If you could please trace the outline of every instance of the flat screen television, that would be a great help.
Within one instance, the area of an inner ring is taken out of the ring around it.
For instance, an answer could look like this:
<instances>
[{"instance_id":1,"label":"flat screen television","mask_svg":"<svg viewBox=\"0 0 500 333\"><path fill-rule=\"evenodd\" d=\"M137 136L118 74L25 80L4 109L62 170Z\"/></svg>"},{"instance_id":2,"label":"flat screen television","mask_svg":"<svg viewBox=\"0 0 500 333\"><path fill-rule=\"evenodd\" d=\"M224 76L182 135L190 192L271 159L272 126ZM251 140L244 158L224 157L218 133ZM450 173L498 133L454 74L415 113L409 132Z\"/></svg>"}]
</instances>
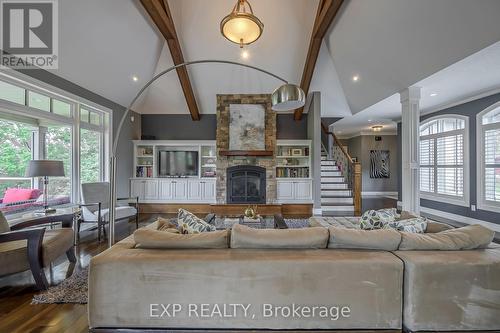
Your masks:
<instances>
[{"instance_id":1,"label":"flat screen television","mask_svg":"<svg viewBox=\"0 0 500 333\"><path fill-rule=\"evenodd\" d=\"M194 176L198 175L198 151L172 151L160 150L159 153L159 160L158 173L160 177L171 177Z\"/></svg>"}]
</instances>

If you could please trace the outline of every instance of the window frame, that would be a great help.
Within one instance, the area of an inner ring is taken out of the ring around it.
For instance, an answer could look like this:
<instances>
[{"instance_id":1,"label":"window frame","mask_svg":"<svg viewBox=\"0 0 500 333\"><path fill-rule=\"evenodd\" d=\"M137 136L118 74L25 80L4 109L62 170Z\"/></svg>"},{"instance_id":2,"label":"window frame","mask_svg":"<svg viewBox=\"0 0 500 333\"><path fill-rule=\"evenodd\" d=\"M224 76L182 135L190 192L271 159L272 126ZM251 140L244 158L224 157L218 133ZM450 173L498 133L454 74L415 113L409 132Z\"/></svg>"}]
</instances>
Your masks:
<instances>
[{"instance_id":1,"label":"window frame","mask_svg":"<svg viewBox=\"0 0 500 333\"><path fill-rule=\"evenodd\" d=\"M419 125L419 141L427 139L435 139L442 137L450 136L458 134L463 134L463 196L459 197L433 192L428 192L420 190L420 180L419 183L420 198L460 206L469 207L470 203L470 179L469 136L469 117L456 114L443 114L426 119ZM441 119L458 119L464 121L464 128L462 129L455 130L421 136L420 135L420 128L428 123ZM434 163L434 188L437 192L437 167ZM419 179L420 177L420 147L419 145ZM435 164L438 159L436 152L434 155ZM437 144L435 143L434 151L437 151Z\"/></svg>"},{"instance_id":2,"label":"window frame","mask_svg":"<svg viewBox=\"0 0 500 333\"><path fill-rule=\"evenodd\" d=\"M112 110L73 94L67 92L21 73L3 70L0 70L0 80L19 87L25 90L25 105L1 99L0 100L0 114L6 115L13 120L23 122L22 119L31 120L36 120L40 123L47 122L53 122L70 126L72 131L72 146L71 189L71 200L74 204L80 201L80 131L83 128L99 132L101 140L101 155L100 159L101 181L106 181L109 177L109 167L107 161L110 155L113 135L113 114ZM30 91L50 97L50 111L48 112L31 107L27 105L28 101L27 96ZM101 124L97 125L86 123L80 121L80 107L101 114ZM71 104L71 116L67 117L52 112L52 99L56 99L63 102Z\"/></svg>"},{"instance_id":3,"label":"window frame","mask_svg":"<svg viewBox=\"0 0 500 333\"><path fill-rule=\"evenodd\" d=\"M486 168L485 159L485 148L484 135L486 130L491 129L500 129L500 122L482 125L482 119L485 115L494 110L500 108L500 102L496 102L485 109L476 115L476 134L477 178L476 185L477 203L476 201L477 209L500 213L500 202L486 200L485 195L485 172Z\"/></svg>"}]
</instances>

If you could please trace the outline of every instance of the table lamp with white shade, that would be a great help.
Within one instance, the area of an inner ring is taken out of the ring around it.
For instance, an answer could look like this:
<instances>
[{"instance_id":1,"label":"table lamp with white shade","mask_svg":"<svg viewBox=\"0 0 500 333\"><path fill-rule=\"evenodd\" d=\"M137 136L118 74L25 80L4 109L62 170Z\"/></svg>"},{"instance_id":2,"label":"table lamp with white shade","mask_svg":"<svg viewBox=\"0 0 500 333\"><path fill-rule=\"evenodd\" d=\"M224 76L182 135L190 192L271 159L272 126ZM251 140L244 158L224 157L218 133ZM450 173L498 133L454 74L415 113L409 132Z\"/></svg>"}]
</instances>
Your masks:
<instances>
[{"instance_id":1,"label":"table lamp with white shade","mask_svg":"<svg viewBox=\"0 0 500 333\"><path fill-rule=\"evenodd\" d=\"M51 160L30 160L26 172L26 176L31 178L36 177L43 177L44 181L43 180L44 211L42 212L49 213L55 211L55 209L50 209L48 206L48 185L49 181L48 177L65 177L63 161Z\"/></svg>"}]
</instances>

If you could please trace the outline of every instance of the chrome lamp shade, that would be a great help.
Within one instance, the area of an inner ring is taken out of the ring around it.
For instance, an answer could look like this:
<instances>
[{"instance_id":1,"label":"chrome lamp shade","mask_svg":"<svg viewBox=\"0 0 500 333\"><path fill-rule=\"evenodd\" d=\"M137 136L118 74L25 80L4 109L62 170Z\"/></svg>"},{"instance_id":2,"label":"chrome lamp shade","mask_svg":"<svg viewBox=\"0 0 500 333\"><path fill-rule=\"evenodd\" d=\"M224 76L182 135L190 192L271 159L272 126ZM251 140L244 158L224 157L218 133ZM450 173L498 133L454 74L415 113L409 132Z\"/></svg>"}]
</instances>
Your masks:
<instances>
[{"instance_id":1,"label":"chrome lamp shade","mask_svg":"<svg viewBox=\"0 0 500 333\"><path fill-rule=\"evenodd\" d=\"M55 160L30 160L26 172L26 177L65 177L63 162Z\"/></svg>"},{"instance_id":2,"label":"chrome lamp shade","mask_svg":"<svg viewBox=\"0 0 500 333\"><path fill-rule=\"evenodd\" d=\"M303 90L299 86L292 84L284 84L279 87L272 93L271 98L272 106L272 110L277 111L288 111L297 109L303 107L305 104L305 94Z\"/></svg>"}]
</instances>

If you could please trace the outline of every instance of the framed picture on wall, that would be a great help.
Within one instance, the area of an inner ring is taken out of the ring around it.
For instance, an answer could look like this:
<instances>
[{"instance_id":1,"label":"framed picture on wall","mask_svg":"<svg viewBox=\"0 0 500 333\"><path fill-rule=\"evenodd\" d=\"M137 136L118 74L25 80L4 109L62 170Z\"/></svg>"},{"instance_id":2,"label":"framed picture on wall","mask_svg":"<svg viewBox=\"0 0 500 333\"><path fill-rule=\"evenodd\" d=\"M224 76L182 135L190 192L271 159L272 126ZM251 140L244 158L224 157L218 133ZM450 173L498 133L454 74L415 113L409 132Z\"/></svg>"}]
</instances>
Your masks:
<instances>
[{"instance_id":1,"label":"framed picture on wall","mask_svg":"<svg viewBox=\"0 0 500 333\"><path fill-rule=\"evenodd\" d=\"M390 150L370 150L370 178L390 178Z\"/></svg>"}]
</instances>

